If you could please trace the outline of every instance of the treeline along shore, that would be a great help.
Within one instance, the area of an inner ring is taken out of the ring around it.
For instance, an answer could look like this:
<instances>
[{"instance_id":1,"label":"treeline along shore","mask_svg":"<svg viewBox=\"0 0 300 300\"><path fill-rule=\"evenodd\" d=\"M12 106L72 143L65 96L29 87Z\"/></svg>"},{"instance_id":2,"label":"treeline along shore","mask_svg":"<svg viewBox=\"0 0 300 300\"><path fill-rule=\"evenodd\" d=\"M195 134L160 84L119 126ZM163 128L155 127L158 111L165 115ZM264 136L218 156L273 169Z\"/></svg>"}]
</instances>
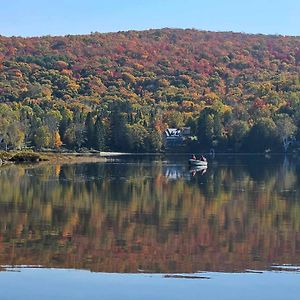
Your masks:
<instances>
[{"instance_id":1,"label":"treeline along shore","mask_svg":"<svg viewBox=\"0 0 300 300\"><path fill-rule=\"evenodd\" d=\"M3 150L12 150L28 148L38 151L42 149L69 150L85 150L128 152L148 152L177 151L178 145L166 146L166 130L188 128L189 134L180 145L180 151L207 151L238 152L291 151L299 148L300 132L300 37L253 35L227 32L221 33L192 30L164 29L160 30L134 31L103 34L97 33L76 36L23 38L19 37L0 37L0 145Z\"/></svg>"}]
</instances>

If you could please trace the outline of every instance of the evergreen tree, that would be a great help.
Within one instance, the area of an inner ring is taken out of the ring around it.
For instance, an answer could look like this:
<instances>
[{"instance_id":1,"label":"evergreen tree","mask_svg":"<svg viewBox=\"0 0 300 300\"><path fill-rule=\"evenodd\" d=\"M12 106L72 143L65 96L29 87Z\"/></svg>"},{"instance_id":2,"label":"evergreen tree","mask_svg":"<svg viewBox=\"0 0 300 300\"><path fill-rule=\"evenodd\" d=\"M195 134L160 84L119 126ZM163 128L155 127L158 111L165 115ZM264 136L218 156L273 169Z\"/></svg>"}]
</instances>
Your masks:
<instances>
[{"instance_id":1,"label":"evergreen tree","mask_svg":"<svg viewBox=\"0 0 300 300\"><path fill-rule=\"evenodd\" d=\"M85 122L86 140L86 146L89 148L93 148L95 145L96 144L94 130L94 124L92 114L90 111L87 115Z\"/></svg>"},{"instance_id":2,"label":"evergreen tree","mask_svg":"<svg viewBox=\"0 0 300 300\"><path fill-rule=\"evenodd\" d=\"M110 118L110 126L111 142L110 140L111 145L110 146L112 150L119 150L126 151L128 143L127 142L127 137L125 127L126 129L126 113L121 112L121 110L117 107L115 107L112 111Z\"/></svg>"},{"instance_id":3,"label":"evergreen tree","mask_svg":"<svg viewBox=\"0 0 300 300\"><path fill-rule=\"evenodd\" d=\"M212 145L214 134L214 111L209 108L205 108L200 114L198 121L198 128L197 133L198 139L203 147L211 147Z\"/></svg>"},{"instance_id":4,"label":"evergreen tree","mask_svg":"<svg viewBox=\"0 0 300 300\"><path fill-rule=\"evenodd\" d=\"M276 129L276 125L272 119L270 118L262 118L258 120L250 130L248 135L245 141L245 147L247 151L254 152L262 152L268 149L272 149L272 148L276 147L277 135Z\"/></svg>"},{"instance_id":5,"label":"evergreen tree","mask_svg":"<svg viewBox=\"0 0 300 300\"><path fill-rule=\"evenodd\" d=\"M62 139L63 138L64 138L66 131L70 126L72 122L73 118L73 112L68 109L64 108L63 108L61 112L62 118L59 125L59 133Z\"/></svg>"},{"instance_id":6,"label":"evergreen tree","mask_svg":"<svg viewBox=\"0 0 300 300\"><path fill-rule=\"evenodd\" d=\"M93 144L95 148L96 149L100 151L104 149L106 144L106 136L104 124L103 124L101 116L98 115L95 123L93 131L94 135L93 141L95 142Z\"/></svg>"}]
</instances>

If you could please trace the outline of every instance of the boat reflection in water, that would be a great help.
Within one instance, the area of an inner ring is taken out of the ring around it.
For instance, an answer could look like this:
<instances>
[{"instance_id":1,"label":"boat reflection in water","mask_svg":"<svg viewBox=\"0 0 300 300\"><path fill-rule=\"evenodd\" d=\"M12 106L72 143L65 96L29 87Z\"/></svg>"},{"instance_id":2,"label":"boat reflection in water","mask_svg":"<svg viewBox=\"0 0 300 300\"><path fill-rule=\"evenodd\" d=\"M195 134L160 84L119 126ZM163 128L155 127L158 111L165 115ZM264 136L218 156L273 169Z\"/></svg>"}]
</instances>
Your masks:
<instances>
[{"instance_id":1,"label":"boat reflection in water","mask_svg":"<svg viewBox=\"0 0 300 300\"><path fill-rule=\"evenodd\" d=\"M190 167L189 170L190 174L193 176L194 176L198 173L202 175L204 175L205 174L207 170L207 166L192 166L194 167Z\"/></svg>"}]
</instances>

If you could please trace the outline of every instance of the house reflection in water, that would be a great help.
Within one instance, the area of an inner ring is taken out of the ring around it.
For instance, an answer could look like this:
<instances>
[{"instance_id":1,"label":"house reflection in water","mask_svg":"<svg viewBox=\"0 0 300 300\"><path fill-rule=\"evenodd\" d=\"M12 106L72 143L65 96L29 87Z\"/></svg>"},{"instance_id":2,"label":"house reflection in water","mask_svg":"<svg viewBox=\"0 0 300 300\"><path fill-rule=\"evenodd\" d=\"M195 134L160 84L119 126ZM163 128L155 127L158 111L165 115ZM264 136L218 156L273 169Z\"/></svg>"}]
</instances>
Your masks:
<instances>
[{"instance_id":1,"label":"house reflection in water","mask_svg":"<svg viewBox=\"0 0 300 300\"><path fill-rule=\"evenodd\" d=\"M163 168L163 173L167 179L172 180L176 180L181 179L190 180L190 179L198 174L200 175L204 175L207 171L207 167L197 166L193 167L189 167L177 165L168 165Z\"/></svg>"},{"instance_id":2,"label":"house reflection in water","mask_svg":"<svg viewBox=\"0 0 300 300\"><path fill-rule=\"evenodd\" d=\"M163 168L163 172L166 178L170 179L171 180L176 180L184 177L185 172L186 174L186 169L184 166L172 165L168 165Z\"/></svg>"}]
</instances>

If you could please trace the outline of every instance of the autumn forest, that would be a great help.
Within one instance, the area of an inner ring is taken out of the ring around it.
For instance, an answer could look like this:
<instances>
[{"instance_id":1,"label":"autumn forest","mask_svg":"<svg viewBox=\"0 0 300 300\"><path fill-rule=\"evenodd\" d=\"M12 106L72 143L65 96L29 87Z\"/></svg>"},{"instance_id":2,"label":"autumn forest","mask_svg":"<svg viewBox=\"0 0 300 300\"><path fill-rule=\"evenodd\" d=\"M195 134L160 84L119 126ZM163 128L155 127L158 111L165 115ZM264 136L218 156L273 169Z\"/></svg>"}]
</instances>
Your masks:
<instances>
[{"instance_id":1,"label":"autumn forest","mask_svg":"<svg viewBox=\"0 0 300 300\"><path fill-rule=\"evenodd\" d=\"M0 37L0 140L2 149L21 149L26 147L37 149L86 149L141 152L157 152L164 149L163 134L166 128L190 127L192 138L186 146L191 149L211 149L238 152L288 151L297 149L300 136L300 37L253 35L228 32L221 33L192 30L164 29L160 30L137 31L58 37L49 36L28 38L14 37Z\"/></svg>"}]
</instances>

